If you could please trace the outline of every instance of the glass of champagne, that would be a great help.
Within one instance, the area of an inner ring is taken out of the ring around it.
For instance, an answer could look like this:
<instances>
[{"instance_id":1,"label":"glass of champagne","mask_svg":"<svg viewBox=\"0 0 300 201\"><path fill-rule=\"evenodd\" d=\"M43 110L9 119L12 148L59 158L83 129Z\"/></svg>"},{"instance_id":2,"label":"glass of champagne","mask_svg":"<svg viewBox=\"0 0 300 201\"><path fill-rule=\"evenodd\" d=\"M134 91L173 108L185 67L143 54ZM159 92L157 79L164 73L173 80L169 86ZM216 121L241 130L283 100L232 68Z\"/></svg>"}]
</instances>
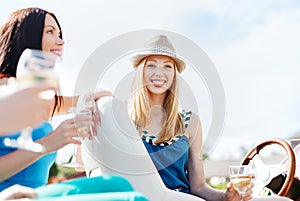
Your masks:
<instances>
[{"instance_id":1,"label":"glass of champagne","mask_svg":"<svg viewBox=\"0 0 300 201\"><path fill-rule=\"evenodd\" d=\"M240 166L231 166L229 167L230 173L230 180L237 191L242 195L246 192L247 188L247 187L251 182L251 181L254 176L252 171L251 170L251 166L247 165L242 165Z\"/></svg>"},{"instance_id":2,"label":"glass of champagne","mask_svg":"<svg viewBox=\"0 0 300 201\"><path fill-rule=\"evenodd\" d=\"M78 170L82 170L84 167L84 165L79 162L78 157L78 148L77 144L74 144L73 152L71 156L71 158L68 162L62 163L62 166L72 168L74 168ZM68 113L69 118L72 118L76 116L86 115L92 117L92 112L90 109L82 108L78 108L74 107L69 109L69 115ZM76 126L77 132L78 136L80 136L81 133L87 133L91 135L92 137L93 133L93 126L86 126L82 127L77 127ZM80 140L81 137L80 137L76 137L77 140ZM75 127L76 125L76 123L75 121Z\"/></svg>"},{"instance_id":3,"label":"glass of champagne","mask_svg":"<svg viewBox=\"0 0 300 201\"><path fill-rule=\"evenodd\" d=\"M44 51L33 49L26 49L22 54L19 61L17 69L17 80L21 82L22 82L22 84L34 85L43 83L59 88L59 79L54 67L57 64L58 56L51 52ZM51 98L54 96L50 97Z\"/></svg>"},{"instance_id":4,"label":"glass of champagne","mask_svg":"<svg viewBox=\"0 0 300 201\"><path fill-rule=\"evenodd\" d=\"M79 107L87 109L91 111L92 113L92 119L94 123L93 128L93 136L96 136L97 134L97 125L100 125L101 121L101 119L99 113L98 108L94 99L94 94L91 92L89 92L80 96L77 103L77 107Z\"/></svg>"},{"instance_id":5,"label":"glass of champagne","mask_svg":"<svg viewBox=\"0 0 300 201\"><path fill-rule=\"evenodd\" d=\"M296 177L300 177L300 140L299 138L295 138L293 139L289 139L289 142L294 152L296 161L296 166L295 175ZM284 159L287 160L287 159L288 158Z\"/></svg>"},{"instance_id":6,"label":"glass of champagne","mask_svg":"<svg viewBox=\"0 0 300 201\"><path fill-rule=\"evenodd\" d=\"M53 53L39 50L29 49L23 50L23 52L19 60L17 68L17 81L23 84L23 86L30 85L28 86L34 85L45 84L59 88L59 81L58 76L54 69L58 56ZM35 152L44 152L46 148L42 145L33 141L32 136L32 129L29 125L21 131L21 135L15 140L8 138L5 139L5 145L21 149L28 150ZM45 99L50 99L54 97L55 93L53 90L48 90L40 93L40 98Z\"/></svg>"}]
</instances>

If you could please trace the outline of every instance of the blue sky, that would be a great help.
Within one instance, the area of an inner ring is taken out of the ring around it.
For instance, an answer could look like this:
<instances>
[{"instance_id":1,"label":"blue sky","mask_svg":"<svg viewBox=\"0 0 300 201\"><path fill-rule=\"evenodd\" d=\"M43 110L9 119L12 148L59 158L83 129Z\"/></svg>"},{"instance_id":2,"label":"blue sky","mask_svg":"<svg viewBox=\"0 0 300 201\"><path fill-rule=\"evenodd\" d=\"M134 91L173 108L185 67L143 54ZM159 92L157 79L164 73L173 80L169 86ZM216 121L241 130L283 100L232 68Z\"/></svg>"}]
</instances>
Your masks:
<instances>
[{"instance_id":1,"label":"blue sky","mask_svg":"<svg viewBox=\"0 0 300 201\"><path fill-rule=\"evenodd\" d=\"M49 0L38 1L28 0L1 0L0 5L0 22L3 23L7 15L17 9L25 7L38 6L55 13L61 23L66 43L64 53L63 63L64 67L61 71L61 82L64 94L69 95L73 93L73 85L78 72L83 63L94 50L109 39L127 32L142 29L164 29L183 35L197 43L207 54L215 65L223 82L226 98L226 119L222 136L212 155L215 158L223 158L238 157L240 146L251 147L262 140L274 137L286 138L300 131L300 101L299 88L300 62L299 57L300 37L300 2L296 0L239 1L235 0L228 1L222 0L189 0L183 1L175 0L165 0L144 1L132 0L124 1L118 0L114 1L84 0L73 1ZM210 110L204 110L202 116L203 129L205 133L210 121ZM224 149L225 144L231 144L235 145L228 148Z\"/></svg>"}]
</instances>

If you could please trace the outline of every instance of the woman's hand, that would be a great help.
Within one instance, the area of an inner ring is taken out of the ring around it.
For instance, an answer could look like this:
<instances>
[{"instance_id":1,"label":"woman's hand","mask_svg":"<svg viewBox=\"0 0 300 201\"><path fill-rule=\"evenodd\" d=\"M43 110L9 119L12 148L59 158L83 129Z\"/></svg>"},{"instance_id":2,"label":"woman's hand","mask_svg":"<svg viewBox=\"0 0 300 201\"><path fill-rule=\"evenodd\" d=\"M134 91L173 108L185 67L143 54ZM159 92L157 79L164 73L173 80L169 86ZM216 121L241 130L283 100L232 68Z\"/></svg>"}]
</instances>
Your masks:
<instances>
[{"instance_id":1,"label":"woman's hand","mask_svg":"<svg viewBox=\"0 0 300 201\"><path fill-rule=\"evenodd\" d=\"M22 86L15 83L15 87L11 85L1 86L0 92L2 88L4 90L9 90L9 94L4 95L0 96L1 112L6 115L0 118L1 129L0 133L11 133L16 132L27 126L32 126L34 127L40 125L43 120L48 120L49 114L53 106L51 101L41 98L41 93L48 90L56 90L56 88L47 85L29 86Z\"/></svg>"},{"instance_id":2,"label":"woman's hand","mask_svg":"<svg viewBox=\"0 0 300 201\"><path fill-rule=\"evenodd\" d=\"M45 146L47 154L48 153L58 150L68 144L80 144L82 143L78 140L74 139L76 137L80 137L84 138L86 137L90 137L91 133L87 132L78 132L79 128L87 127L91 127L93 124L93 122L90 116L85 115L81 115L73 118L68 119L62 122L56 129L46 136L41 139L37 140L38 143L40 143Z\"/></svg>"},{"instance_id":3,"label":"woman's hand","mask_svg":"<svg viewBox=\"0 0 300 201\"><path fill-rule=\"evenodd\" d=\"M55 115L62 114L66 114L71 107L76 107L78 102L79 96L75 96L69 97L63 96L64 104L63 104L61 109L58 113L58 111L56 111ZM112 93L110 91L102 90L98 89L100 90L98 90L94 92L88 92L87 94L90 95L91 95L93 100L96 101L101 98L107 96L112 96ZM82 96L87 95L85 94L84 94L80 96Z\"/></svg>"},{"instance_id":4,"label":"woman's hand","mask_svg":"<svg viewBox=\"0 0 300 201\"><path fill-rule=\"evenodd\" d=\"M247 201L251 199L252 199L251 193L252 195L252 189L254 185L254 183L251 183L251 184L247 186L247 190L246 190L245 194L241 195L239 193L234 187L232 183L230 181L227 186L227 189L225 193L226 201Z\"/></svg>"},{"instance_id":5,"label":"woman's hand","mask_svg":"<svg viewBox=\"0 0 300 201\"><path fill-rule=\"evenodd\" d=\"M113 96L112 92L105 90L101 90L103 89L99 90L95 92L94 93L94 100L96 101L101 98L107 96Z\"/></svg>"},{"instance_id":6,"label":"woman's hand","mask_svg":"<svg viewBox=\"0 0 300 201\"><path fill-rule=\"evenodd\" d=\"M101 90L97 91L92 94L94 98L94 101L96 101L101 98L107 96L113 96L113 94L109 91L104 90ZM95 121L95 125L101 125L101 120L100 116L98 112L98 108L96 104L94 102L93 106L93 110L92 108L93 112L92 113L94 121ZM92 128L94 129L94 132L96 132L96 128Z\"/></svg>"},{"instance_id":7,"label":"woman's hand","mask_svg":"<svg viewBox=\"0 0 300 201\"><path fill-rule=\"evenodd\" d=\"M16 185L11 186L4 190L0 193L0 200L12 200L24 198L29 198L33 199L37 197L37 194L35 190L34 189L16 184Z\"/></svg>"}]
</instances>

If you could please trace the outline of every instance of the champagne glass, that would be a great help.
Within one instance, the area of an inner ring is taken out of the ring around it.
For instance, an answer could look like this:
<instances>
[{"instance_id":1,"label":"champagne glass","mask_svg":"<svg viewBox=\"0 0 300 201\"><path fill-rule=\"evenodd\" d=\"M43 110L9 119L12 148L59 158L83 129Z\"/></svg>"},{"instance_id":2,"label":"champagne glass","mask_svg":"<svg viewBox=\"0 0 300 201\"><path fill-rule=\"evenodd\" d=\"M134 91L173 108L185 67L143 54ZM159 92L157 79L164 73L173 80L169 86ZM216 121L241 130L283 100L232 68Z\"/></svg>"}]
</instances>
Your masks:
<instances>
[{"instance_id":1,"label":"champagne glass","mask_svg":"<svg viewBox=\"0 0 300 201\"><path fill-rule=\"evenodd\" d=\"M27 49L23 51L23 52L19 60L17 68L17 81L25 85L32 85L47 84L54 87L59 88L59 82L58 76L54 69L58 56L50 52L43 51L39 50ZM32 136L32 127L27 127L21 130L21 135L15 140L10 138L6 138L4 142L6 146L10 146L16 148L27 150L35 152L42 152L46 151L44 146L40 144L33 141ZM45 99L50 99L54 97L55 93L53 90L48 90L40 93L40 98Z\"/></svg>"},{"instance_id":2,"label":"champagne glass","mask_svg":"<svg viewBox=\"0 0 300 201\"><path fill-rule=\"evenodd\" d=\"M300 160L299 162L300 158L300 139L294 138L296 139L289 139L289 143L290 143L292 149L293 149L295 156L296 161L296 165L295 176L299 178L300 176Z\"/></svg>"},{"instance_id":3,"label":"champagne glass","mask_svg":"<svg viewBox=\"0 0 300 201\"><path fill-rule=\"evenodd\" d=\"M83 169L84 167L84 165L80 163L79 164L77 153L78 155L78 145L76 144L74 144L73 151L71 158L68 162L62 163L62 166L71 168L75 168L79 170ZM92 112L90 109L82 108L70 108L69 111L69 118L72 118L76 116L85 115L92 117ZM93 135L93 126L86 126L82 127L76 127L77 130L78 136L80 136L81 133L88 133L92 135ZM81 137L80 137L76 137L77 140L80 140ZM76 126L76 124L74 125Z\"/></svg>"},{"instance_id":4,"label":"champagne glass","mask_svg":"<svg viewBox=\"0 0 300 201\"><path fill-rule=\"evenodd\" d=\"M92 128L93 130L92 135L95 136L97 135L97 125L100 125L101 121L101 119L99 113L98 108L94 99L94 94L91 92L89 92L85 94L79 96L79 98L77 102L77 107L84 108L90 110L92 113L92 120L94 123Z\"/></svg>"},{"instance_id":5,"label":"champagne glass","mask_svg":"<svg viewBox=\"0 0 300 201\"><path fill-rule=\"evenodd\" d=\"M231 166L229 167L230 173L230 180L235 188L241 195L245 194L247 187L251 182L251 181L254 176L251 170L251 166L247 165L242 165L240 166Z\"/></svg>"}]
</instances>

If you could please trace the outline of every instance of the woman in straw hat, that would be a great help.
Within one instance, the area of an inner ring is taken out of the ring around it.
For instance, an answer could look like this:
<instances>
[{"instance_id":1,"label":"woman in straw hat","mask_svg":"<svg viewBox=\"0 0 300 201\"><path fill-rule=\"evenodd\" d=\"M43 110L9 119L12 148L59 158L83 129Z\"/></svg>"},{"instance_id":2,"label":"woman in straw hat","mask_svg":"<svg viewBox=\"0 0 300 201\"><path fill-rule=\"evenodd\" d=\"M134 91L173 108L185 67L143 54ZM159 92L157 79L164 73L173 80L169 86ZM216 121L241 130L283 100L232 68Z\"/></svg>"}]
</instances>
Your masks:
<instances>
[{"instance_id":1,"label":"woman in straw hat","mask_svg":"<svg viewBox=\"0 0 300 201\"><path fill-rule=\"evenodd\" d=\"M206 200L250 200L252 191L253 184L249 185L245 194L241 195L236 191L230 182L225 192L213 189L206 184L203 167L202 150L202 134L201 123L199 117L190 111L179 111L178 90L178 75L184 70L186 66L184 62L176 56L176 52L173 46L167 37L162 34L153 38L146 43L145 52L132 58L133 65L136 71L135 77L133 81L133 88L129 110L130 116L136 127L163 181L168 188L185 193L191 194ZM283 197L269 198L255 198L258 200L263 200L267 199L276 200L290 200Z\"/></svg>"}]
</instances>

